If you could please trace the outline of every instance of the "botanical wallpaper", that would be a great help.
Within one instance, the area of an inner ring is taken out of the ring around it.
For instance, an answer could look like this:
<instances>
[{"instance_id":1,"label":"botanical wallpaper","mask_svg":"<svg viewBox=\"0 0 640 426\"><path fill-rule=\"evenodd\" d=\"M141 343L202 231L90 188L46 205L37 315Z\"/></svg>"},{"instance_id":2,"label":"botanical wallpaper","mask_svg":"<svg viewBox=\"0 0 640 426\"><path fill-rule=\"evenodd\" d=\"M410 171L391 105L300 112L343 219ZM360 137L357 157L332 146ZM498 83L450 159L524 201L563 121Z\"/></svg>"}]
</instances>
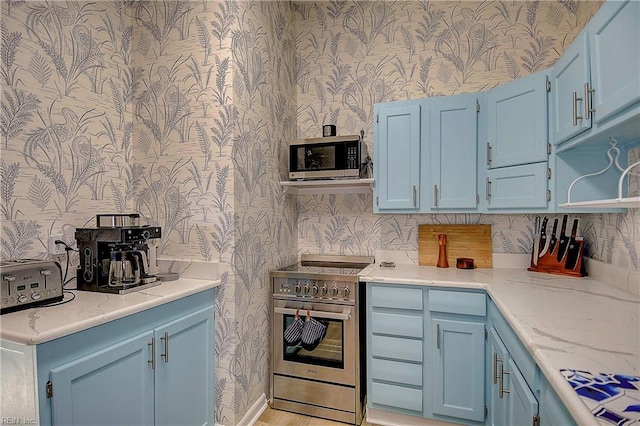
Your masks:
<instances>
[{"instance_id":1,"label":"botanical wallpaper","mask_svg":"<svg viewBox=\"0 0 640 426\"><path fill-rule=\"evenodd\" d=\"M484 90L552 65L599 7L601 2L548 1L351 1L115 0L105 1L3 0L1 5L0 130L1 259L47 258L47 236L60 233L73 245L73 227L95 226L96 213L140 212L145 223L162 226L161 252L165 255L219 262L222 282L216 298L216 423L236 425L262 393L269 395L269 270L295 261L299 253L373 254L376 249L417 250L417 223L493 223L495 252L522 253L530 252L534 215L373 215L371 194L285 196L278 183L286 177L287 141L297 137L318 137L323 124L337 124L338 134L357 134L362 129L371 151L373 103ZM637 271L640 227L637 210L622 214L581 215L583 232L592 246L592 257ZM72 256L70 276L78 258Z\"/></svg>"},{"instance_id":2,"label":"botanical wallpaper","mask_svg":"<svg viewBox=\"0 0 640 426\"><path fill-rule=\"evenodd\" d=\"M1 153L0 166L2 205L2 259L47 258L47 235L62 233L67 244L74 244L73 227L95 226L96 213L140 212L144 223L162 226L161 254L219 262L222 282L216 294L216 423L234 425L269 386L269 270L296 261L296 203L279 189L289 139L295 138L295 35L292 9L287 2L182 1L2 1L2 69ZM70 276L74 276L77 254L71 258Z\"/></svg>"}]
</instances>

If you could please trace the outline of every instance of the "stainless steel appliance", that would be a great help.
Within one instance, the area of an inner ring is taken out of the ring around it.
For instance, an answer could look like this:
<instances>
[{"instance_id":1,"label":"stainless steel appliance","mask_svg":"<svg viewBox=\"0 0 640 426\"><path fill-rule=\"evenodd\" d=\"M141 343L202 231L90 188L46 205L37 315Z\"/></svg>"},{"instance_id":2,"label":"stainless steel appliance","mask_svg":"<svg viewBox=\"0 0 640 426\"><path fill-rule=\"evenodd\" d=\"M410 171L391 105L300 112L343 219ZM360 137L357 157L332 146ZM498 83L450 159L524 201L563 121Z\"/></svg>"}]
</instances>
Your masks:
<instances>
[{"instance_id":1,"label":"stainless steel appliance","mask_svg":"<svg viewBox=\"0 0 640 426\"><path fill-rule=\"evenodd\" d=\"M0 274L1 278L0 287L1 314L59 301L63 299L63 284L61 266L55 261L25 259L27 260L4 261L0 262Z\"/></svg>"},{"instance_id":2,"label":"stainless steel appliance","mask_svg":"<svg viewBox=\"0 0 640 426\"><path fill-rule=\"evenodd\" d=\"M273 408L295 412L352 424L361 424L365 403L366 385L364 368L364 342L360 308L364 292L360 295L357 274L374 261L373 257L344 256L303 255L300 262L271 272L272 290L272 341L271 396ZM284 333L296 319L296 314L314 319L326 327L326 332L321 340L311 347L303 342L294 344L287 343Z\"/></svg>"},{"instance_id":3,"label":"stainless steel appliance","mask_svg":"<svg viewBox=\"0 0 640 426\"><path fill-rule=\"evenodd\" d=\"M289 179L293 180L314 179L355 178L369 176L361 176L362 165L367 157L366 145L363 141L364 130L360 135L338 136L306 139L296 140L290 143L289 152Z\"/></svg>"},{"instance_id":4,"label":"stainless steel appliance","mask_svg":"<svg viewBox=\"0 0 640 426\"><path fill-rule=\"evenodd\" d=\"M124 294L161 284L156 276L150 273L150 258L155 259L154 255L149 246L150 241L161 237L161 227L136 225L140 216L136 214L124 215L98 215L96 219L98 227L94 228L77 228L75 234L80 256L77 274L77 290Z\"/></svg>"}]
</instances>

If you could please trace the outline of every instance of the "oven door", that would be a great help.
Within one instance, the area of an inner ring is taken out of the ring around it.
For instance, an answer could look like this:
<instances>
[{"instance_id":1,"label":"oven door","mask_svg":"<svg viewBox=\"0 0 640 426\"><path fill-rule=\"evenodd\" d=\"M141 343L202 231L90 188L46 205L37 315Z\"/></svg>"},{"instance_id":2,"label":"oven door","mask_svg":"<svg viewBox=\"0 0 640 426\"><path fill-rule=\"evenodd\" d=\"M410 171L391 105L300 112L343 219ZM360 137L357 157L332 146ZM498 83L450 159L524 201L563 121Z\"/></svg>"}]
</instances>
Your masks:
<instances>
[{"instance_id":1,"label":"oven door","mask_svg":"<svg viewBox=\"0 0 640 426\"><path fill-rule=\"evenodd\" d=\"M356 378L356 354L358 349L357 322L357 313L354 306L318 303L305 303L293 301L274 300L274 312L272 329L273 361L273 373L354 386ZM311 350L305 349L301 343L294 345L288 345L283 338L284 332L294 320L297 309L302 319L306 318L308 311L310 316L323 324L327 327L324 337L316 347Z\"/></svg>"}]
</instances>

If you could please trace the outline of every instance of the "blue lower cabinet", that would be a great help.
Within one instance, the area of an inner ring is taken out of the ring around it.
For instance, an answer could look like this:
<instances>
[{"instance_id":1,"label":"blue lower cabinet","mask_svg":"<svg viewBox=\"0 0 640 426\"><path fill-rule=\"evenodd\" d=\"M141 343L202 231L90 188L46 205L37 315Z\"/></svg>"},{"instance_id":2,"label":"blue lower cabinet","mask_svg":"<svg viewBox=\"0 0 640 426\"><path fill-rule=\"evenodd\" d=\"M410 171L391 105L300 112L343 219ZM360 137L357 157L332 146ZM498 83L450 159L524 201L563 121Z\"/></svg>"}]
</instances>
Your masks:
<instances>
[{"instance_id":1,"label":"blue lower cabinet","mask_svg":"<svg viewBox=\"0 0 640 426\"><path fill-rule=\"evenodd\" d=\"M507 366L508 370L503 372L503 374L508 374L507 389L503 390L507 393L507 425L535 425L538 420L538 402L518 368L513 359L509 359Z\"/></svg>"},{"instance_id":2,"label":"blue lower cabinet","mask_svg":"<svg viewBox=\"0 0 640 426\"><path fill-rule=\"evenodd\" d=\"M214 306L215 294L212 289L82 331L37 346L40 420L42 425L213 425L215 394Z\"/></svg>"},{"instance_id":3,"label":"blue lower cabinet","mask_svg":"<svg viewBox=\"0 0 640 426\"><path fill-rule=\"evenodd\" d=\"M155 330L156 346L156 364L155 377L156 425L202 425L213 424L214 388L214 336L213 309L209 308L184 317Z\"/></svg>"},{"instance_id":4,"label":"blue lower cabinet","mask_svg":"<svg viewBox=\"0 0 640 426\"><path fill-rule=\"evenodd\" d=\"M400 286L384 284L371 284L366 287L366 317L367 341L367 399L369 407L381 410L422 417L424 409L423 379L424 347L424 290L416 286Z\"/></svg>"},{"instance_id":5,"label":"blue lower cabinet","mask_svg":"<svg viewBox=\"0 0 640 426\"><path fill-rule=\"evenodd\" d=\"M367 287L366 319L367 335L367 399L369 408L424 418L478 425L484 422L484 381L486 296L484 292L469 292L427 289L418 286L369 283Z\"/></svg>"},{"instance_id":6,"label":"blue lower cabinet","mask_svg":"<svg viewBox=\"0 0 640 426\"><path fill-rule=\"evenodd\" d=\"M433 350L432 369L433 413L464 419L479 421L484 421L484 389L485 385L484 356L485 351L484 340L485 322L455 319L448 320L433 318L432 323L433 340L432 344Z\"/></svg>"},{"instance_id":7,"label":"blue lower cabinet","mask_svg":"<svg viewBox=\"0 0 640 426\"><path fill-rule=\"evenodd\" d=\"M539 404L539 410L540 424L546 426L572 426L576 425L576 422L565 406L544 376L543 375L542 380Z\"/></svg>"},{"instance_id":8,"label":"blue lower cabinet","mask_svg":"<svg viewBox=\"0 0 640 426\"><path fill-rule=\"evenodd\" d=\"M55 396L52 400L53 423L60 425L122 425L126 424L147 425L154 425L154 374L148 363L152 356L150 346L153 336L153 332L147 332L108 348L53 369L50 376L55 388Z\"/></svg>"}]
</instances>

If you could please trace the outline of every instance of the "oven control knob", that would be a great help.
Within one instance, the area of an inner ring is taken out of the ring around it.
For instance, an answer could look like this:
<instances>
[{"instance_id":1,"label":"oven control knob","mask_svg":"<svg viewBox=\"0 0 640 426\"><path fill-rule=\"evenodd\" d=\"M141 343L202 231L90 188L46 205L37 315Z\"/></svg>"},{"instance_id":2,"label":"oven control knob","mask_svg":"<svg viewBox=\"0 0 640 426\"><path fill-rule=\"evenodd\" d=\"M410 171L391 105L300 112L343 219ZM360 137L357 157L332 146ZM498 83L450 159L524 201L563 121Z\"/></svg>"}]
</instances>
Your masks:
<instances>
[{"instance_id":1,"label":"oven control knob","mask_svg":"<svg viewBox=\"0 0 640 426\"><path fill-rule=\"evenodd\" d=\"M337 287L335 285L332 289L332 296L335 297L337 296L339 291Z\"/></svg>"},{"instance_id":2,"label":"oven control knob","mask_svg":"<svg viewBox=\"0 0 640 426\"><path fill-rule=\"evenodd\" d=\"M307 294L309 294L310 289L309 285L305 285L304 288L304 292L305 296Z\"/></svg>"},{"instance_id":3,"label":"oven control knob","mask_svg":"<svg viewBox=\"0 0 640 426\"><path fill-rule=\"evenodd\" d=\"M39 300L41 298L41 294L36 292L34 292L31 294L31 298L34 300Z\"/></svg>"},{"instance_id":4,"label":"oven control knob","mask_svg":"<svg viewBox=\"0 0 640 426\"><path fill-rule=\"evenodd\" d=\"M301 287L299 283L296 283L294 287L295 293L298 294L300 293L301 289Z\"/></svg>"},{"instance_id":5,"label":"oven control knob","mask_svg":"<svg viewBox=\"0 0 640 426\"><path fill-rule=\"evenodd\" d=\"M326 296L328 292L328 289L326 285L323 285L320 289L320 295L322 296Z\"/></svg>"},{"instance_id":6,"label":"oven control knob","mask_svg":"<svg viewBox=\"0 0 640 426\"><path fill-rule=\"evenodd\" d=\"M348 287L344 287L342 290L343 297L348 297L350 294L350 289Z\"/></svg>"},{"instance_id":7,"label":"oven control knob","mask_svg":"<svg viewBox=\"0 0 640 426\"><path fill-rule=\"evenodd\" d=\"M23 294L22 294L17 297L17 301L20 303L25 303L29 300L27 296Z\"/></svg>"},{"instance_id":8,"label":"oven control knob","mask_svg":"<svg viewBox=\"0 0 640 426\"><path fill-rule=\"evenodd\" d=\"M315 296L318 294L319 290L318 286L317 285L313 285L311 291L312 289L312 295Z\"/></svg>"}]
</instances>

